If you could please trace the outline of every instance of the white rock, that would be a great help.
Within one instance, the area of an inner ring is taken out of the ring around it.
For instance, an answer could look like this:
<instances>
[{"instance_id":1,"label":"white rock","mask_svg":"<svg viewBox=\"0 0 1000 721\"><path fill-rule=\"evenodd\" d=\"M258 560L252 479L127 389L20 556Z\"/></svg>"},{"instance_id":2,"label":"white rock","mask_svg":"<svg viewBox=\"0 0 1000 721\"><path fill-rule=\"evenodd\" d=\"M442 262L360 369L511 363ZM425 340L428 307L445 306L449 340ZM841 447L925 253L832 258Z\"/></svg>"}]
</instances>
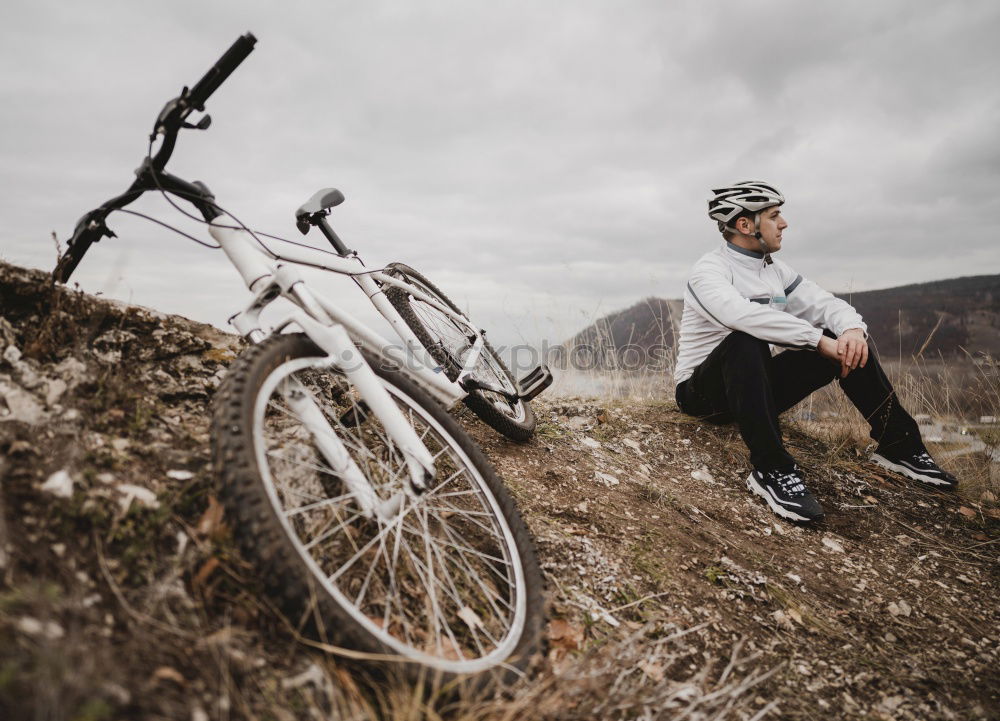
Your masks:
<instances>
[{"instance_id":1,"label":"white rock","mask_svg":"<svg viewBox=\"0 0 1000 721\"><path fill-rule=\"evenodd\" d=\"M51 406L55 405L68 388L67 383L61 379L48 379L46 386L46 405Z\"/></svg>"},{"instance_id":2,"label":"white rock","mask_svg":"<svg viewBox=\"0 0 1000 721\"><path fill-rule=\"evenodd\" d=\"M795 625L791 618L783 610L779 609L770 614L777 624L788 630L795 630Z\"/></svg>"},{"instance_id":3,"label":"white rock","mask_svg":"<svg viewBox=\"0 0 1000 721\"><path fill-rule=\"evenodd\" d=\"M20 360L22 353L15 345L8 345L3 354L3 359L9 363L13 364Z\"/></svg>"},{"instance_id":4,"label":"white rock","mask_svg":"<svg viewBox=\"0 0 1000 721\"><path fill-rule=\"evenodd\" d=\"M586 446L597 449L601 447L601 443L590 437L585 436L581 438L581 443Z\"/></svg>"},{"instance_id":5,"label":"white rock","mask_svg":"<svg viewBox=\"0 0 1000 721\"><path fill-rule=\"evenodd\" d=\"M116 488L122 495L118 502L126 512L131 505L133 500L137 501L146 508L154 509L159 508L159 503L156 497L155 493L146 488L130 484L118 484Z\"/></svg>"},{"instance_id":6,"label":"white rock","mask_svg":"<svg viewBox=\"0 0 1000 721\"><path fill-rule=\"evenodd\" d=\"M832 538L828 536L824 536L822 540L823 545L835 552L841 553L845 553L845 549L839 542Z\"/></svg>"},{"instance_id":7,"label":"white rock","mask_svg":"<svg viewBox=\"0 0 1000 721\"><path fill-rule=\"evenodd\" d=\"M192 472L185 470L171 470L166 474L169 478L180 481L184 481L189 480L195 476Z\"/></svg>"},{"instance_id":8,"label":"white rock","mask_svg":"<svg viewBox=\"0 0 1000 721\"><path fill-rule=\"evenodd\" d=\"M41 635L45 625L40 621L32 617L23 617L17 620L17 628L19 631L28 635L35 636Z\"/></svg>"},{"instance_id":9,"label":"white rock","mask_svg":"<svg viewBox=\"0 0 1000 721\"><path fill-rule=\"evenodd\" d=\"M0 395L6 405L7 411L6 415L0 415L0 420L24 422L29 425L36 425L44 416L43 409L34 396L21 388L0 383Z\"/></svg>"},{"instance_id":10,"label":"white rock","mask_svg":"<svg viewBox=\"0 0 1000 721\"><path fill-rule=\"evenodd\" d=\"M789 572L785 574L785 577L788 578L797 584L801 584L802 581L800 576Z\"/></svg>"},{"instance_id":11,"label":"white rock","mask_svg":"<svg viewBox=\"0 0 1000 721\"><path fill-rule=\"evenodd\" d=\"M905 701L905 697L896 695L887 697L882 700L879 705L879 708L888 712L893 712L901 706Z\"/></svg>"},{"instance_id":12,"label":"white rock","mask_svg":"<svg viewBox=\"0 0 1000 721\"><path fill-rule=\"evenodd\" d=\"M714 483L715 480L705 465L700 468L690 473L691 477L695 480L708 483Z\"/></svg>"},{"instance_id":13,"label":"white rock","mask_svg":"<svg viewBox=\"0 0 1000 721\"><path fill-rule=\"evenodd\" d=\"M182 556L189 542L189 538L186 533L182 531L178 531L175 536L177 543L177 555Z\"/></svg>"},{"instance_id":14,"label":"white rock","mask_svg":"<svg viewBox=\"0 0 1000 721\"><path fill-rule=\"evenodd\" d=\"M626 438L621 442L625 445L637 452L638 454L643 455L643 452L639 443L632 439Z\"/></svg>"},{"instance_id":15,"label":"white rock","mask_svg":"<svg viewBox=\"0 0 1000 721\"><path fill-rule=\"evenodd\" d=\"M609 487L615 486L619 485L620 482L618 478L612 475L598 471L595 471L595 479L600 482Z\"/></svg>"},{"instance_id":16,"label":"white rock","mask_svg":"<svg viewBox=\"0 0 1000 721\"><path fill-rule=\"evenodd\" d=\"M73 496L73 481L66 470L61 470L52 474L41 486L41 490L52 494L58 497L67 498Z\"/></svg>"},{"instance_id":17,"label":"white rock","mask_svg":"<svg viewBox=\"0 0 1000 721\"><path fill-rule=\"evenodd\" d=\"M87 367L84 363L73 357L68 357L57 365L54 370L66 381L69 387L73 387L87 378Z\"/></svg>"},{"instance_id":18,"label":"white rock","mask_svg":"<svg viewBox=\"0 0 1000 721\"><path fill-rule=\"evenodd\" d=\"M35 618L26 616L19 619L16 626L19 631L27 635L38 637L43 637L50 640L57 640L64 636L64 629L58 624L54 622L43 622Z\"/></svg>"}]
</instances>

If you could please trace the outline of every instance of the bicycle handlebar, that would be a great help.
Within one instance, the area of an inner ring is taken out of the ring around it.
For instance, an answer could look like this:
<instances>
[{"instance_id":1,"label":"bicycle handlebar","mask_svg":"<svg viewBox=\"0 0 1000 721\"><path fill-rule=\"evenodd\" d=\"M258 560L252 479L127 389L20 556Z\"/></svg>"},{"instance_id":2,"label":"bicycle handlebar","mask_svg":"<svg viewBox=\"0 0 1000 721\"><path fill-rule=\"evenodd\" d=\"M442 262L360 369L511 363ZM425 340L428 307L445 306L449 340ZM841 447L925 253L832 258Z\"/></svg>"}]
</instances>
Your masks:
<instances>
[{"instance_id":1,"label":"bicycle handlebar","mask_svg":"<svg viewBox=\"0 0 1000 721\"><path fill-rule=\"evenodd\" d=\"M191 90L188 97L188 104L200 111L204 110L204 103L228 77L248 56L252 51L257 40L253 34L248 32L236 40L233 44Z\"/></svg>"},{"instance_id":2,"label":"bicycle handlebar","mask_svg":"<svg viewBox=\"0 0 1000 721\"><path fill-rule=\"evenodd\" d=\"M67 250L60 258L52 274L54 279L66 283L91 244L106 236L115 237L103 221L112 210L121 208L137 199L142 193L159 185L153 175L162 171L173 149L177 134L188 114L193 110L203 111L207 100L249 55L257 41L254 35L249 32L237 39L190 91L185 87L181 96L168 102L158 117L154 133L164 133L164 141L151 165L144 162L137 173L138 177L125 192L84 215L77 223L72 237L67 244Z\"/></svg>"}]
</instances>

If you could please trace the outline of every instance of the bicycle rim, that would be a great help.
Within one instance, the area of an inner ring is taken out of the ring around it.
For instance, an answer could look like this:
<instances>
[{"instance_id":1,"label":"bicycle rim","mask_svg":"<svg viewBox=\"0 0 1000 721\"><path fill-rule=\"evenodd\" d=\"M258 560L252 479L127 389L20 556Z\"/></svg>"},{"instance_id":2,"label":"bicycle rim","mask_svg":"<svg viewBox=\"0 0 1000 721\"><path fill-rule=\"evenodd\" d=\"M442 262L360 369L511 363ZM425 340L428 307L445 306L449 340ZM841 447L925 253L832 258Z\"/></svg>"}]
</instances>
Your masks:
<instances>
[{"instance_id":1,"label":"bicycle rim","mask_svg":"<svg viewBox=\"0 0 1000 721\"><path fill-rule=\"evenodd\" d=\"M514 651L524 629L526 614L525 574L509 524L480 471L436 419L420 403L388 382L385 387L435 457L436 481L430 490L416 499L404 493L408 478L403 457L345 377L329 368L316 368L317 358L301 358L285 361L267 376L257 396L253 414L254 447L258 468L270 501L289 540L323 590L351 619L390 651L427 666L451 673L473 673L501 665ZM400 501L399 513L388 519L364 518L353 496L316 450L310 432L288 408L280 392L291 377L309 389L335 432L383 501Z\"/></svg>"},{"instance_id":2,"label":"bicycle rim","mask_svg":"<svg viewBox=\"0 0 1000 721\"><path fill-rule=\"evenodd\" d=\"M469 338L466 329L438 309L412 295L408 295L410 306L417 320L421 323L432 340L437 343L450 364L454 379L462 368L476 338ZM518 389L506 370L495 356L492 348L482 347L473 375L478 379L498 387L507 393L518 395ZM526 416L524 404L519 400L512 402L505 394L487 390L475 391L501 413L517 422L523 422ZM426 287L410 275L405 279L432 297L438 296L433 289ZM448 305L447 300L438 298L443 304Z\"/></svg>"}]
</instances>

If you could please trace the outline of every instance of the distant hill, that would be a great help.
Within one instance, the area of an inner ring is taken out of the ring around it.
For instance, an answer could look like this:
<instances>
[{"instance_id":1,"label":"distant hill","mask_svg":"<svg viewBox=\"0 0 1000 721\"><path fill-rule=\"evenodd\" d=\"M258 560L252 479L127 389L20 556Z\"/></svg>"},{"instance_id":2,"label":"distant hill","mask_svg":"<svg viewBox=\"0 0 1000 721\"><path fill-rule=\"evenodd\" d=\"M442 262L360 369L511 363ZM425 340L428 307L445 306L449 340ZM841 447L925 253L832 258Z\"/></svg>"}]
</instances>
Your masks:
<instances>
[{"instance_id":1,"label":"distant hill","mask_svg":"<svg viewBox=\"0 0 1000 721\"><path fill-rule=\"evenodd\" d=\"M995 355L1000 354L1000 275L966 277L902 286L888 289L838 295L852 304L864 318L869 327L869 332L879 344L883 353L894 351L905 357L915 355L923 349L923 357L965 355L963 348L972 353L985 352Z\"/></svg>"},{"instance_id":2,"label":"distant hill","mask_svg":"<svg viewBox=\"0 0 1000 721\"><path fill-rule=\"evenodd\" d=\"M615 363L624 362L628 365L635 364L624 357L631 349L641 349L643 359L657 358L661 360L672 358L675 341L675 332L679 325L684 301L649 297L626 309L612 313L596 321L564 344L564 348L571 348L578 354L576 366L586 368L592 364L597 367L607 367L612 365L611 359L616 358Z\"/></svg>"},{"instance_id":3,"label":"distant hill","mask_svg":"<svg viewBox=\"0 0 1000 721\"><path fill-rule=\"evenodd\" d=\"M909 357L922 353L923 358L964 356L966 350L973 355L982 352L1000 356L1000 275L965 277L848 294L836 294L852 304L863 316L882 353ZM648 353L651 348L661 346L673 348L683 306L683 301L647 298L626 309L609 314L581 331L563 345L567 347L585 346L598 349L595 355L598 365L604 365L614 356L620 363L626 348L640 348Z\"/></svg>"}]
</instances>

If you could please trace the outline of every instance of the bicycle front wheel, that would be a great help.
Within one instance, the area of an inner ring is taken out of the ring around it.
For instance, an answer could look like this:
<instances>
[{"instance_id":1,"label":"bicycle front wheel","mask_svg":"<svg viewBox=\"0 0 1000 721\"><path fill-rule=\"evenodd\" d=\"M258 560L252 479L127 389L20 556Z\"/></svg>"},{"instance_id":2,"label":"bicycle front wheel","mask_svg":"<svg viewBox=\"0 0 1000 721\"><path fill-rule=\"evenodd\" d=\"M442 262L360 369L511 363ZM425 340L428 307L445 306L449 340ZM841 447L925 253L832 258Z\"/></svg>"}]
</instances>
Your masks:
<instances>
[{"instance_id":1,"label":"bicycle front wheel","mask_svg":"<svg viewBox=\"0 0 1000 721\"><path fill-rule=\"evenodd\" d=\"M309 614L320 637L368 652L392 655L445 674L472 674L496 669L502 675L524 667L539 647L543 618L542 579L531 538L511 499L489 463L452 417L399 373L369 359L392 398L434 457L435 478L429 490L415 496L406 492L410 477L402 454L346 376L324 362L323 353L302 334L275 336L249 350L236 362L218 397L215 418L215 467L222 480L227 512L238 520L232 529L244 553L259 562L263 576L296 619ZM365 515L358 499L317 449L315 420L308 424L291 409L290 395L310 395L336 437L369 482L384 512Z\"/></svg>"},{"instance_id":2,"label":"bicycle front wheel","mask_svg":"<svg viewBox=\"0 0 1000 721\"><path fill-rule=\"evenodd\" d=\"M514 377L486 339L473 375L492 386L502 389L504 393L485 390L474 390L464 400L465 405L488 425L512 440L524 442L532 438L536 425L536 417L529 405L519 398L511 400L510 395L517 396L518 390ZM447 377L454 382L464 366L465 358L477 338L469 334L468 328L434 306L396 286L385 288L385 295L433 359L442 366ZM417 271L401 263L391 263L385 272L413 286L463 318L467 318L463 312L435 286Z\"/></svg>"}]
</instances>

